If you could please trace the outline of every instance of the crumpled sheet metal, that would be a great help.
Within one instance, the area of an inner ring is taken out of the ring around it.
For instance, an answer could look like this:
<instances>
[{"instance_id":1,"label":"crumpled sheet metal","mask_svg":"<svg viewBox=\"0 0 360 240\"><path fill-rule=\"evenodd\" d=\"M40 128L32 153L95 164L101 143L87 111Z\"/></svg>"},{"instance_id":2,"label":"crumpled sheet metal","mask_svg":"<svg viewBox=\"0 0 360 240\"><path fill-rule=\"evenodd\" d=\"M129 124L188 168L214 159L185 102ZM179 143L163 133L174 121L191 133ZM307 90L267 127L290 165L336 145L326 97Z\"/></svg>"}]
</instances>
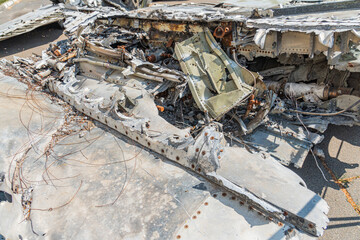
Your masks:
<instances>
[{"instance_id":1,"label":"crumpled sheet metal","mask_svg":"<svg viewBox=\"0 0 360 240\"><path fill-rule=\"evenodd\" d=\"M182 3L184 4L172 5L158 4L142 9L133 10L128 12L127 16L134 18L144 19L165 20L188 21L210 22L221 21L244 21L248 18L242 14L241 8L228 7L214 7L214 5L205 5L190 3Z\"/></svg>"},{"instance_id":2,"label":"crumpled sheet metal","mask_svg":"<svg viewBox=\"0 0 360 240\"><path fill-rule=\"evenodd\" d=\"M311 148L322 141L324 137L320 135L311 132L309 137L302 127L282 121L278 119L278 121L274 121L270 120L262 126L258 127L253 133L244 137L245 140L249 142L249 144L253 145L262 153L273 157L283 164L288 166L292 163L296 168L301 168ZM283 123L281 125L277 122Z\"/></svg>"},{"instance_id":3,"label":"crumpled sheet metal","mask_svg":"<svg viewBox=\"0 0 360 240\"><path fill-rule=\"evenodd\" d=\"M359 37L357 31L351 30L341 30L337 31L327 30L310 30L306 31L298 30L284 30L276 28L258 28L254 37L254 41L262 50L265 46L265 43L267 34L270 32L291 32L289 31L298 32L303 32L308 34L313 33L317 36L318 41L323 45L331 49L334 45L334 36L335 32L350 32L355 34Z\"/></svg>"},{"instance_id":4,"label":"crumpled sheet metal","mask_svg":"<svg viewBox=\"0 0 360 240\"><path fill-rule=\"evenodd\" d=\"M43 7L19 17L0 25L0 41L25 33L29 32L39 27L64 20L65 16L63 13L63 7L60 5L49 5L44 7Z\"/></svg>"},{"instance_id":5,"label":"crumpled sheet metal","mask_svg":"<svg viewBox=\"0 0 360 240\"><path fill-rule=\"evenodd\" d=\"M216 129L204 128L199 136L203 136L210 142L218 140L217 144L202 144L202 150L190 147L195 143L186 129L167 128L165 123L160 122L161 118L157 115L156 110L150 110L150 98L142 110L132 112L133 117L124 116L115 110L117 118L113 117L114 110L108 109L111 105L106 99L114 95L113 91L118 91L117 87L110 91L111 84L71 75L70 79L63 82L55 81L50 82L50 89L56 93L80 111L111 127L115 130L133 139L142 145L193 171L218 184L243 199L257 209L283 221L288 221L302 229L314 235L321 235L327 223L326 215L328 208L325 201L320 198L316 200L317 205L308 202L317 195L300 185L303 181L294 173L273 159L263 159L260 154L251 154L243 159L242 167L251 164L247 160L258 165L271 164L266 167L267 171L262 170L258 173L257 168L244 168L247 174L252 175L254 186L244 183L245 179L236 177L242 169L236 168L229 172L228 165L240 160L236 157L247 153L245 149L235 148L225 148L226 143ZM279 190L278 194L284 195L288 192L294 192L294 201L288 202L284 201L276 195L272 195L259 187L266 178L267 183ZM146 96L145 92L142 93L130 87L124 87L125 93L131 98L140 100ZM283 210L287 212L288 219L282 215ZM215 158L211 163L202 160ZM299 210L306 205L306 213ZM267 178L263 177L270 171ZM309 229L309 223L314 227ZM81 81L81 87L75 87L78 86ZM220 162L220 168L216 162ZM161 131L166 128L166 132ZM197 156L201 154L201 158Z\"/></svg>"},{"instance_id":6,"label":"crumpled sheet metal","mask_svg":"<svg viewBox=\"0 0 360 240\"><path fill-rule=\"evenodd\" d=\"M193 96L199 108L203 111L207 112L215 119L219 119L236 105L245 100L251 93L253 88L246 84L241 73L241 68L226 55L217 43L208 29L205 30L182 42L175 45L175 53L180 62L181 69L188 75L188 83ZM228 71L232 79L228 81L229 76L225 72Z\"/></svg>"},{"instance_id":7,"label":"crumpled sheet metal","mask_svg":"<svg viewBox=\"0 0 360 240\"><path fill-rule=\"evenodd\" d=\"M341 18L331 17L331 14L327 13L321 13L314 15L310 16L306 15L292 16L285 16L266 18L246 19L246 25L251 28L268 29L276 29L279 31L300 31L304 32L313 31L331 31L335 32L340 31L359 31L360 29L359 23L360 19L359 15L353 14L357 12L355 11L354 13L350 13L346 18Z\"/></svg>"},{"instance_id":8,"label":"crumpled sheet metal","mask_svg":"<svg viewBox=\"0 0 360 240\"><path fill-rule=\"evenodd\" d=\"M175 239L179 237L183 239L220 239L225 236L230 240L242 235L250 239L263 239L272 236L280 240L316 239L286 224L281 226L261 216L255 211L249 211L248 206L239 204L240 200L231 195L222 196L223 192L219 187L209 183L201 177L196 176L153 154L133 144L127 139L99 123L93 129L82 134L69 135L63 139L53 148L48 160L49 164L54 163L49 170L59 179L48 180L48 185L41 181L46 159L42 152L45 145L50 141L51 135L42 135L43 144L33 142L33 149L29 151L21 173L31 182L33 199L31 215L32 225L36 235L31 230L30 221L24 221L23 209L21 205L21 195L12 193L7 175L4 182L0 181L0 190L11 194L13 202L0 202L0 216L6 216L6 221L0 221L0 233L7 239L15 239L19 237L30 239L48 238L53 239L59 238L93 239L118 237L124 239ZM12 131L7 134L0 134L1 150L0 154L5 154L0 163L0 172L7 172L12 155L17 151L21 144L29 144L30 137L20 121L14 121L21 111L27 120L33 110L22 107L25 101L26 87L13 78L0 76L1 91L25 98L10 98L4 95L0 96L1 111L7 111L12 126L0 124L1 133L12 127ZM59 122L52 126L54 131L60 126L63 112L62 108L45 98L39 102L53 109L54 113L44 112L49 117L58 117ZM115 200L121 191L120 197L113 205L101 206ZM32 125L31 130L36 131L42 128L38 125ZM74 196L73 201L61 208L57 208L70 200ZM57 158L63 156L62 160Z\"/></svg>"}]
</instances>

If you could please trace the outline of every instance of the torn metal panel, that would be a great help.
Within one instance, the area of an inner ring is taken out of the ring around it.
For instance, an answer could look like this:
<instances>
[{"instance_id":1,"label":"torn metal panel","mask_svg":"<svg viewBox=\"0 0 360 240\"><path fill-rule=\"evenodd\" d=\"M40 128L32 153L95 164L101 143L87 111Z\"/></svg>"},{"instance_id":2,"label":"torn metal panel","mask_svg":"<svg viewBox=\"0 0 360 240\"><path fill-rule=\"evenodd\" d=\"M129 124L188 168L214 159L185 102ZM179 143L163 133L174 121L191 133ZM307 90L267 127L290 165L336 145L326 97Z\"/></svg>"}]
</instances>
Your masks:
<instances>
[{"instance_id":1,"label":"torn metal panel","mask_svg":"<svg viewBox=\"0 0 360 240\"><path fill-rule=\"evenodd\" d=\"M265 125L258 128L252 134L245 137L246 143L254 147L254 150L267 154L273 157L283 164L287 166L291 164L298 168L301 168L311 148L322 141L323 136L313 133L309 137L301 126L296 126L292 124L284 122L280 125L281 119L272 117Z\"/></svg>"},{"instance_id":2,"label":"torn metal panel","mask_svg":"<svg viewBox=\"0 0 360 240\"><path fill-rule=\"evenodd\" d=\"M223 51L217 43L207 28L203 33L199 33L193 37L183 42L176 44L175 51L180 62L182 70L189 76L188 83L193 96L199 108L204 111L209 113L213 118L218 119L238 104L246 99L254 89L244 82L240 67L235 64Z\"/></svg>"},{"instance_id":3,"label":"torn metal panel","mask_svg":"<svg viewBox=\"0 0 360 240\"><path fill-rule=\"evenodd\" d=\"M240 186L246 186L242 179L235 179L231 180L233 176L231 172L224 171L222 165L239 160L231 159L243 154L240 149L228 150L223 143L222 136L215 128L205 128L197 138L194 145L192 138L186 130L177 130L168 126L166 132L160 131L167 125L152 109L150 114L149 102L146 105L148 110L142 108L142 110L130 112L133 117L126 116L118 109L111 110L105 106L114 106L109 103L104 106L105 103L110 96L115 96L113 92L117 87L107 93L107 89L112 85L101 83L93 84L97 81L75 77L70 74L71 77L63 83L55 81L53 81L50 88L79 110L133 139L156 152L157 152L193 171L197 172L203 176L219 184L240 197L246 199L247 202L252 203L253 207L274 217L282 219L286 221L286 217L278 216L283 211L287 211L291 217L291 222L301 228L315 235L320 234L325 226L324 218L317 219L316 217L320 214L316 211L325 212L324 203L320 204L322 210L311 207L307 210L312 213L307 216L303 215L295 217L297 214L295 210L288 205L278 202L276 197L267 199L273 204L268 204L261 199L265 196L254 190L249 192ZM302 196L314 194L299 185L301 180L290 171L283 167L273 160L261 160L261 156L254 155L250 158L243 158L253 162L258 159L274 166L268 169L277 169L277 178L283 175L282 185L285 191L299 192ZM145 101L151 100L144 95L130 95L136 93L136 90L131 88L122 88L129 97ZM249 174L256 175L257 170L255 169L245 169ZM307 225L310 221L316 228L309 228ZM300 206L305 203L298 197ZM305 221L305 225L298 224L298 221ZM78 82L82 82L81 87L76 87ZM292 188L300 188L305 190L292 190ZM145 106L139 102L138 107ZM204 141L209 143L209 145L203 145ZM266 172L261 171L262 178ZM217 173L217 169L221 170L221 174ZM199 143L203 147L196 147ZM279 171L284 173L279 175ZM219 159L225 159L220 162ZM268 181L273 178L269 177ZM241 171L237 167L237 171Z\"/></svg>"},{"instance_id":4,"label":"torn metal panel","mask_svg":"<svg viewBox=\"0 0 360 240\"><path fill-rule=\"evenodd\" d=\"M59 22L65 19L65 16L62 10L62 6L58 5L48 5L32 12L0 25L0 41L29 32L39 27L47 25L53 23Z\"/></svg>"},{"instance_id":5,"label":"torn metal panel","mask_svg":"<svg viewBox=\"0 0 360 240\"><path fill-rule=\"evenodd\" d=\"M0 221L1 234L5 237L13 239L19 236L29 239L37 239L43 235L50 238L57 238L61 236L67 238L112 238L116 235L124 239L171 239L182 238L197 239L201 238L220 239L225 236L231 239L243 236L256 239L275 235L277 239L316 239L288 224L282 225L270 220L253 209L249 210L250 205L231 194L199 177L192 174L164 159L160 159L155 155L133 144L116 132L97 123L91 130L85 130L65 136L52 150L46 161L42 146L34 143L33 147L38 149L29 151L21 173L32 184L32 223L24 220L21 194L12 193L10 187L11 183L6 176L3 182L0 174L0 189L12 194L13 202L0 202L0 214L7 217L7 221ZM26 142L31 139L23 125L19 122L12 121L12 135L0 135L0 140L4 147L1 153L6 152L7 156L0 163L7 175L6 166L17 149L13 143L20 141ZM13 78L5 83L2 77L0 83L2 91L19 96L25 96L26 87ZM7 117L14 120L26 100L19 98L14 99L1 95L0 102L5 104L14 103ZM48 161L49 171L60 179L43 174L45 163ZM49 103L49 107L56 108L54 116L64 111L55 104ZM57 208L70 200L73 196L73 200L63 207ZM0 125L1 130L7 129L6 125ZM119 198L112 206L111 204L118 196L121 191ZM34 126L33 131L39 130L40 126ZM44 177L50 184L41 181ZM31 232L31 223L35 232Z\"/></svg>"}]
</instances>

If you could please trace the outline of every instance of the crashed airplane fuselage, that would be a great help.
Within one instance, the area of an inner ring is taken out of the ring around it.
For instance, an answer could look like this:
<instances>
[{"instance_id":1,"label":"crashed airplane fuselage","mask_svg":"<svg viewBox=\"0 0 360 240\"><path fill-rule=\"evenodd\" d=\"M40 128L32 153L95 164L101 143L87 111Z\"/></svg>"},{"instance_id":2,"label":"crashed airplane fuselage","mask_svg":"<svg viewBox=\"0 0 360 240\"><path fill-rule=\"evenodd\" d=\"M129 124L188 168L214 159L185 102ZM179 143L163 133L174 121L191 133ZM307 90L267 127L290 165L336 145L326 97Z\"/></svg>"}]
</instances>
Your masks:
<instances>
[{"instance_id":1,"label":"crashed airplane fuselage","mask_svg":"<svg viewBox=\"0 0 360 240\"><path fill-rule=\"evenodd\" d=\"M55 7L56 11L63 10L64 26L69 39L51 45L41 58L30 63L18 58L16 63L4 62L2 67L29 68L21 73L53 92L80 112L98 121L194 173L201 176L237 197L251 208L270 219L287 224L314 236L320 236L326 228L328 207L325 201L307 188L303 180L285 166L292 164L301 168L307 154L313 146L323 140L321 135L329 123L351 125L359 123L360 83L357 78L360 71L358 62L360 38L358 32L360 28L358 16L342 21L322 15L315 17L292 16L290 22L287 16L274 16L274 11L268 10L246 11L239 7L189 4L170 6L156 6L130 11L106 7L91 8L79 7L76 12L62 5ZM0 36L4 39L11 36L11 29L7 28Z\"/></svg>"}]
</instances>

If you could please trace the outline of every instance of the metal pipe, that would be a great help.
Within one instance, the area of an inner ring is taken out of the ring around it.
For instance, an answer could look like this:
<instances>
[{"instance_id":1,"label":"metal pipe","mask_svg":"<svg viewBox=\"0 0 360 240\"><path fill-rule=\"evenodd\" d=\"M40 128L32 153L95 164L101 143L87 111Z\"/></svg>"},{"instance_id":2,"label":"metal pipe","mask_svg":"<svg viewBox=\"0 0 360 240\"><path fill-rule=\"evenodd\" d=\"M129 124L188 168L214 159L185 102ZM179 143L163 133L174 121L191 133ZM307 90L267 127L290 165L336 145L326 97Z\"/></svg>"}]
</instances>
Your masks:
<instances>
[{"instance_id":1,"label":"metal pipe","mask_svg":"<svg viewBox=\"0 0 360 240\"><path fill-rule=\"evenodd\" d=\"M120 71L124 71L126 68L112 64L106 62L96 61L85 58L78 58L73 60L75 61L73 62L85 62L96 66L100 66L103 67ZM148 75L141 73L135 72L131 75L138 77L149 80L153 80L159 82L163 82L164 79L160 77L149 75Z\"/></svg>"}]
</instances>

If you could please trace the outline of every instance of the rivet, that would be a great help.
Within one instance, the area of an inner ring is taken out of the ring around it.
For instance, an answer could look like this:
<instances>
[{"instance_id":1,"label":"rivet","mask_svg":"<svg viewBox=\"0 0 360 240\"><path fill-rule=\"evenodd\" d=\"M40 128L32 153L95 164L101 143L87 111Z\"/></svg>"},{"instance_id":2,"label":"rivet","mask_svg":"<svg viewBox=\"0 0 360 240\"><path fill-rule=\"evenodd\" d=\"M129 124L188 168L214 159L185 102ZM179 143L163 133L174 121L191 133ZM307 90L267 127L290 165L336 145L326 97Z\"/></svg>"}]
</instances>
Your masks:
<instances>
[{"instance_id":1,"label":"rivet","mask_svg":"<svg viewBox=\"0 0 360 240\"><path fill-rule=\"evenodd\" d=\"M286 211L284 211L283 214L284 216L288 216L288 212Z\"/></svg>"},{"instance_id":2,"label":"rivet","mask_svg":"<svg viewBox=\"0 0 360 240\"><path fill-rule=\"evenodd\" d=\"M241 204L239 205L244 205L244 202L242 201L238 202Z\"/></svg>"},{"instance_id":3,"label":"rivet","mask_svg":"<svg viewBox=\"0 0 360 240\"><path fill-rule=\"evenodd\" d=\"M115 125L116 130L117 129L117 125Z\"/></svg>"},{"instance_id":4,"label":"rivet","mask_svg":"<svg viewBox=\"0 0 360 240\"><path fill-rule=\"evenodd\" d=\"M146 128L150 128L150 126L148 122L145 123Z\"/></svg>"},{"instance_id":5,"label":"rivet","mask_svg":"<svg viewBox=\"0 0 360 240\"><path fill-rule=\"evenodd\" d=\"M221 149L220 152L223 152L223 149Z\"/></svg>"},{"instance_id":6,"label":"rivet","mask_svg":"<svg viewBox=\"0 0 360 240\"><path fill-rule=\"evenodd\" d=\"M192 218L192 219L196 219L197 217L194 215Z\"/></svg>"},{"instance_id":7,"label":"rivet","mask_svg":"<svg viewBox=\"0 0 360 240\"><path fill-rule=\"evenodd\" d=\"M216 198L217 196L217 194L213 194L213 197Z\"/></svg>"},{"instance_id":8,"label":"rivet","mask_svg":"<svg viewBox=\"0 0 360 240\"><path fill-rule=\"evenodd\" d=\"M190 226L187 225L185 225L184 228L186 229Z\"/></svg>"},{"instance_id":9,"label":"rivet","mask_svg":"<svg viewBox=\"0 0 360 240\"><path fill-rule=\"evenodd\" d=\"M282 222L278 222L278 226L281 226L279 227L283 226L283 223Z\"/></svg>"},{"instance_id":10,"label":"rivet","mask_svg":"<svg viewBox=\"0 0 360 240\"><path fill-rule=\"evenodd\" d=\"M208 202L205 202L204 205L207 206L208 206Z\"/></svg>"},{"instance_id":11,"label":"rivet","mask_svg":"<svg viewBox=\"0 0 360 240\"><path fill-rule=\"evenodd\" d=\"M314 228L314 224L310 223L308 224L309 228Z\"/></svg>"},{"instance_id":12,"label":"rivet","mask_svg":"<svg viewBox=\"0 0 360 240\"><path fill-rule=\"evenodd\" d=\"M138 136L136 136L136 140L139 140Z\"/></svg>"},{"instance_id":13,"label":"rivet","mask_svg":"<svg viewBox=\"0 0 360 240\"><path fill-rule=\"evenodd\" d=\"M193 164L191 164L191 168L195 168L195 165Z\"/></svg>"},{"instance_id":14,"label":"rivet","mask_svg":"<svg viewBox=\"0 0 360 240\"><path fill-rule=\"evenodd\" d=\"M194 151L199 152L199 148L195 148L197 149Z\"/></svg>"},{"instance_id":15,"label":"rivet","mask_svg":"<svg viewBox=\"0 0 360 240\"><path fill-rule=\"evenodd\" d=\"M218 159L221 159L221 156L218 156Z\"/></svg>"},{"instance_id":16,"label":"rivet","mask_svg":"<svg viewBox=\"0 0 360 240\"><path fill-rule=\"evenodd\" d=\"M148 144L148 146L152 145L149 143L151 142L146 143Z\"/></svg>"},{"instance_id":17,"label":"rivet","mask_svg":"<svg viewBox=\"0 0 360 240\"><path fill-rule=\"evenodd\" d=\"M128 131L124 132L127 134L125 135L128 135Z\"/></svg>"},{"instance_id":18,"label":"rivet","mask_svg":"<svg viewBox=\"0 0 360 240\"><path fill-rule=\"evenodd\" d=\"M164 153L165 152L164 149L161 149L161 152Z\"/></svg>"},{"instance_id":19,"label":"rivet","mask_svg":"<svg viewBox=\"0 0 360 240\"><path fill-rule=\"evenodd\" d=\"M232 196L234 197L231 197L231 200L236 200L236 197Z\"/></svg>"},{"instance_id":20,"label":"rivet","mask_svg":"<svg viewBox=\"0 0 360 240\"><path fill-rule=\"evenodd\" d=\"M178 234L176 238L179 239L182 237L179 235Z\"/></svg>"},{"instance_id":21,"label":"rivet","mask_svg":"<svg viewBox=\"0 0 360 240\"><path fill-rule=\"evenodd\" d=\"M197 171L200 172L201 172L201 168L198 168Z\"/></svg>"},{"instance_id":22,"label":"rivet","mask_svg":"<svg viewBox=\"0 0 360 240\"><path fill-rule=\"evenodd\" d=\"M209 135L207 134L209 133L205 132L205 136Z\"/></svg>"},{"instance_id":23,"label":"rivet","mask_svg":"<svg viewBox=\"0 0 360 240\"><path fill-rule=\"evenodd\" d=\"M221 196L226 197L227 193L226 194L225 192L221 194L223 195Z\"/></svg>"},{"instance_id":24,"label":"rivet","mask_svg":"<svg viewBox=\"0 0 360 240\"><path fill-rule=\"evenodd\" d=\"M202 155L205 155L207 153L204 151L202 151Z\"/></svg>"},{"instance_id":25,"label":"rivet","mask_svg":"<svg viewBox=\"0 0 360 240\"><path fill-rule=\"evenodd\" d=\"M252 208L254 207L250 206L248 208L250 211L254 209Z\"/></svg>"},{"instance_id":26,"label":"rivet","mask_svg":"<svg viewBox=\"0 0 360 240\"><path fill-rule=\"evenodd\" d=\"M200 213L201 215L201 211L197 211L198 216Z\"/></svg>"},{"instance_id":27,"label":"rivet","mask_svg":"<svg viewBox=\"0 0 360 240\"><path fill-rule=\"evenodd\" d=\"M179 161L180 160L179 156L176 156L176 160Z\"/></svg>"},{"instance_id":28,"label":"rivet","mask_svg":"<svg viewBox=\"0 0 360 240\"><path fill-rule=\"evenodd\" d=\"M214 140L214 137L213 136L209 139Z\"/></svg>"}]
</instances>

